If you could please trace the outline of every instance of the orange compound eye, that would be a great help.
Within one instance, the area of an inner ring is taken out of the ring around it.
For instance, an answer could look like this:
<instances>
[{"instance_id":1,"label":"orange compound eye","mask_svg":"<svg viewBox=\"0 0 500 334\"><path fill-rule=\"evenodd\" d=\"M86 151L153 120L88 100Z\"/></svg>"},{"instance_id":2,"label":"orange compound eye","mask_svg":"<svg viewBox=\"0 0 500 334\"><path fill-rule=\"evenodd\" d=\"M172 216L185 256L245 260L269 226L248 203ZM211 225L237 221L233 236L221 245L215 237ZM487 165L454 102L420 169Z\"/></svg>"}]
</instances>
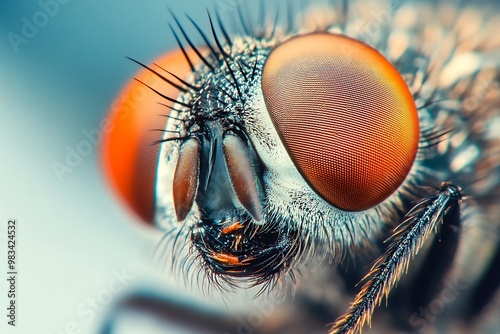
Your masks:
<instances>
[{"instance_id":1,"label":"orange compound eye","mask_svg":"<svg viewBox=\"0 0 500 334\"><path fill-rule=\"evenodd\" d=\"M175 99L180 91L149 70L143 69L136 76L136 80L131 81L123 90L120 97L110 111L107 119L109 127L104 137L101 154L102 166L106 177L118 195L133 212L144 221L152 224L154 217L156 172L158 163L160 145L154 145L155 142L162 139L164 133L160 131L150 131L154 129L164 129L170 109L159 103L169 103L150 88L155 89L165 95ZM167 54L159 58L151 68L173 81L177 81L163 69L168 70L184 80L191 69L180 49Z\"/></svg>"},{"instance_id":2,"label":"orange compound eye","mask_svg":"<svg viewBox=\"0 0 500 334\"><path fill-rule=\"evenodd\" d=\"M269 114L290 156L305 179L316 192L331 204L344 211L362 211L378 205L398 189L408 174L415 160L419 141L419 119L413 98L405 82L395 67L374 49L361 42L344 36L324 33L317 33L292 38L273 50L265 63L262 78L263 91Z\"/></svg>"}]
</instances>

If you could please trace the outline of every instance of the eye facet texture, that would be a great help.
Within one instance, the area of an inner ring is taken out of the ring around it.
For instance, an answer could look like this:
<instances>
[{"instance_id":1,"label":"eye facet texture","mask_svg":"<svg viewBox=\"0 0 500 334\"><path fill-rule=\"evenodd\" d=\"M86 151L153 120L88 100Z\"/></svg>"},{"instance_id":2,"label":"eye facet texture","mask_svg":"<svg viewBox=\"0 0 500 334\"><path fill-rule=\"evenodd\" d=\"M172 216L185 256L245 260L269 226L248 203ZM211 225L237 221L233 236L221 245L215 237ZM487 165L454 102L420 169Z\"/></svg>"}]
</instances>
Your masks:
<instances>
[{"instance_id":1,"label":"eye facet texture","mask_svg":"<svg viewBox=\"0 0 500 334\"><path fill-rule=\"evenodd\" d=\"M164 133L160 131L150 131L154 129L164 129L167 120L165 116L170 110L163 105L166 101L146 85L159 91L168 96L177 97L178 89L167 83L150 71L143 69L136 77L139 81L132 81L122 90L121 98L113 107L108 115L109 129L104 136L101 154L103 168L106 177L120 197L133 212L144 221L148 223L153 223L155 199L155 187L160 145L154 145L155 142L162 139ZM154 62L163 68L171 70L179 76L184 77L190 72L190 68L182 52L178 50L167 54ZM167 77L169 75L157 67L151 67Z\"/></svg>"},{"instance_id":2,"label":"eye facet texture","mask_svg":"<svg viewBox=\"0 0 500 334\"><path fill-rule=\"evenodd\" d=\"M262 78L263 91L269 114L290 156L305 179L318 194L337 208L348 211L359 211L368 209L380 203L392 194L402 183L411 169L416 156L419 140L419 122L414 100L405 82L395 67L374 49L359 41L343 36L324 33L317 33L293 38L285 42L272 51L264 66Z\"/></svg>"}]
</instances>

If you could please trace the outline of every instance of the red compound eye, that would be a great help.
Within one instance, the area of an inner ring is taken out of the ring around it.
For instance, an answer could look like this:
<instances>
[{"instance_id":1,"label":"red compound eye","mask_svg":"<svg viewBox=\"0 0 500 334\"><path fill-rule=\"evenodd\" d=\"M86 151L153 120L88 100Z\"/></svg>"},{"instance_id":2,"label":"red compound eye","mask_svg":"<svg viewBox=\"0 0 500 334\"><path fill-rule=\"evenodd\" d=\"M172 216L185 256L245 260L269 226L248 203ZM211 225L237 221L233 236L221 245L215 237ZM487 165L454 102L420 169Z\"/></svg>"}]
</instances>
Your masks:
<instances>
[{"instance_id":1,"label":"red compound eye","mask_svg":"<svg viewBox=\"0 0 500 334\"><path fill-rule=\"evenodd\" d=\"M105 134L101 153L103 169L107 178L119 196L134 213L146 222L152 223L154 214L156 174L158 163L160 145L152 145L158 140L162 140L163 132L149 130L156 129L164 129L169 109L159 103L169 103L147 86L155 89L167 96L176 97L178 93L178 89L164 81L157 75L144 68L136 77L140 82L133 80L124 88L119 99L112 108L107 119L109 127ZM160 68L169 70L184 80L191 70L181 50L164 55L154 63L162 67L151 65L152 69L174 81L177 80ZM190 52L191 57L194 52Z\"/></svg>"},{"instance_id":2,"label":"red compound eye","mask_svg":"<svg viewBox=\"0 0 500 334\"><path fill-rule=\"evenodd\" d=\"M264 66L262 80L263 90L269 113L292 159L306 180L317 193L334 206L347 211L359 211L368 209L380 203L392 194L402 183L411 169L416 156L419 140L419 122L414 100L405 82L397 70L377 51L361 42L344 36L322 33L294 37L272 51Z\"/></svg>"}]
</instances>

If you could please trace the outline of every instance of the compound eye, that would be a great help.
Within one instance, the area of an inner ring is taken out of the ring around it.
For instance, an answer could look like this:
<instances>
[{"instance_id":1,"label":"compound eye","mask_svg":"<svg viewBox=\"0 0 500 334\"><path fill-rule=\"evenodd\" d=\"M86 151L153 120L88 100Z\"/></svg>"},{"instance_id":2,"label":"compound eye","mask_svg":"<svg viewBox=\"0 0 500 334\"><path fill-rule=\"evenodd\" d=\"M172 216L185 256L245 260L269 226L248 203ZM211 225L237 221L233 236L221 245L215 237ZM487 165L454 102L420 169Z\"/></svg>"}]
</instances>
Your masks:
<instances>
[{"instance_id":1,"label":"compound eye","mask_svg":"<svg viewBox=\"0 0 500 334\"><path fill-rule=\"evenodd\" d=\"M359 41L340 35L318 33L292 38L274 49L263 66L262 87L269 114L284 144L296 166L310 186L322 197L337 208L347 211L362 211L378 205L392 194L403 183L414 162L419 144L419 121L414 101L407 85L395 67L374 49Z\"/></svg>"},{"instance_id":2,"label":"compound eye","mask_svg":"<svg viewBox=\"0 0 500 334\"><path fill-rule=\"evenodd\" d=\"M164 81L157 75L146 69L142 69L135 78L141 81L132 80L123 90L102 126L104 136L101 154L102 167L106 177L123 202L140 218L147 223L153 223L155 200L155 187L160 145L154 145L155 142L162 139L164 133L160 131L150 131L154 129L165 129L169 109L163 105L166 101L147 86L155 89L165 95L177 98L178 89ZM154 63L159 66L151 65L150 67L170 80L175 81L164 69L170 71L184 80L191 70L181 50L165 54Z\"/></svg>"}]
</instances>

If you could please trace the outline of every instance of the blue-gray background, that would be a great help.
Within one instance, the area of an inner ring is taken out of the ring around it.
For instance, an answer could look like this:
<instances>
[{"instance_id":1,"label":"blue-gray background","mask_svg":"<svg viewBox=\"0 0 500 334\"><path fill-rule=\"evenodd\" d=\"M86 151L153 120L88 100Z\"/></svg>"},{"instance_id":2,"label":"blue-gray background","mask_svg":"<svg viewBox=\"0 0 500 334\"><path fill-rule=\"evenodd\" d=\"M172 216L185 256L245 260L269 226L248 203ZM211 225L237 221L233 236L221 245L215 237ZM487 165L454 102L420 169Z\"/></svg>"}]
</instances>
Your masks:
<instances>
[{"instance_id":1,"label":"blue-gray background","mask_svg":"<svg viewBox=\"0 0 500 334\"><path fill-rule=\"evenodd\" d=\"M77 312L79 307L88 308L89 298L102 297L116 271L135 277L126 284L131 289L149 267L141 264L148 260L147 249L158 240L157 235L141 228L123 209L113 196L101 176L98 163L98 147L92 146L92 152L70 173L63 174L61 181L51 167L54 162L65 163L68 146L75 150L80 142L86 140L82 132L97 129L118 92L139 68L123 56L148 62L175 45L167 23L169 19L168 7L180 14L187 13L206 21L205 6L214 7L214 2L194 0L187 1L155 0L144 1L118 0L99 1L95 0L33 0L13 1L1 0L0 6L0 294L0 333L66 333L66 326L74 323L85 333L93 333L96 325L105 314L104 308L96 312L94 317ZM18 322L15 328L6 325L6 225L9 218L18 218ZM12 44L12 33L22 36L26 19L32 23L36 20L40 27L18 46ZM165 289L183 290L182 285L165 279ZM51 3L52 17L40 14L46 3Z\"/></svg>"}]
</instances>

